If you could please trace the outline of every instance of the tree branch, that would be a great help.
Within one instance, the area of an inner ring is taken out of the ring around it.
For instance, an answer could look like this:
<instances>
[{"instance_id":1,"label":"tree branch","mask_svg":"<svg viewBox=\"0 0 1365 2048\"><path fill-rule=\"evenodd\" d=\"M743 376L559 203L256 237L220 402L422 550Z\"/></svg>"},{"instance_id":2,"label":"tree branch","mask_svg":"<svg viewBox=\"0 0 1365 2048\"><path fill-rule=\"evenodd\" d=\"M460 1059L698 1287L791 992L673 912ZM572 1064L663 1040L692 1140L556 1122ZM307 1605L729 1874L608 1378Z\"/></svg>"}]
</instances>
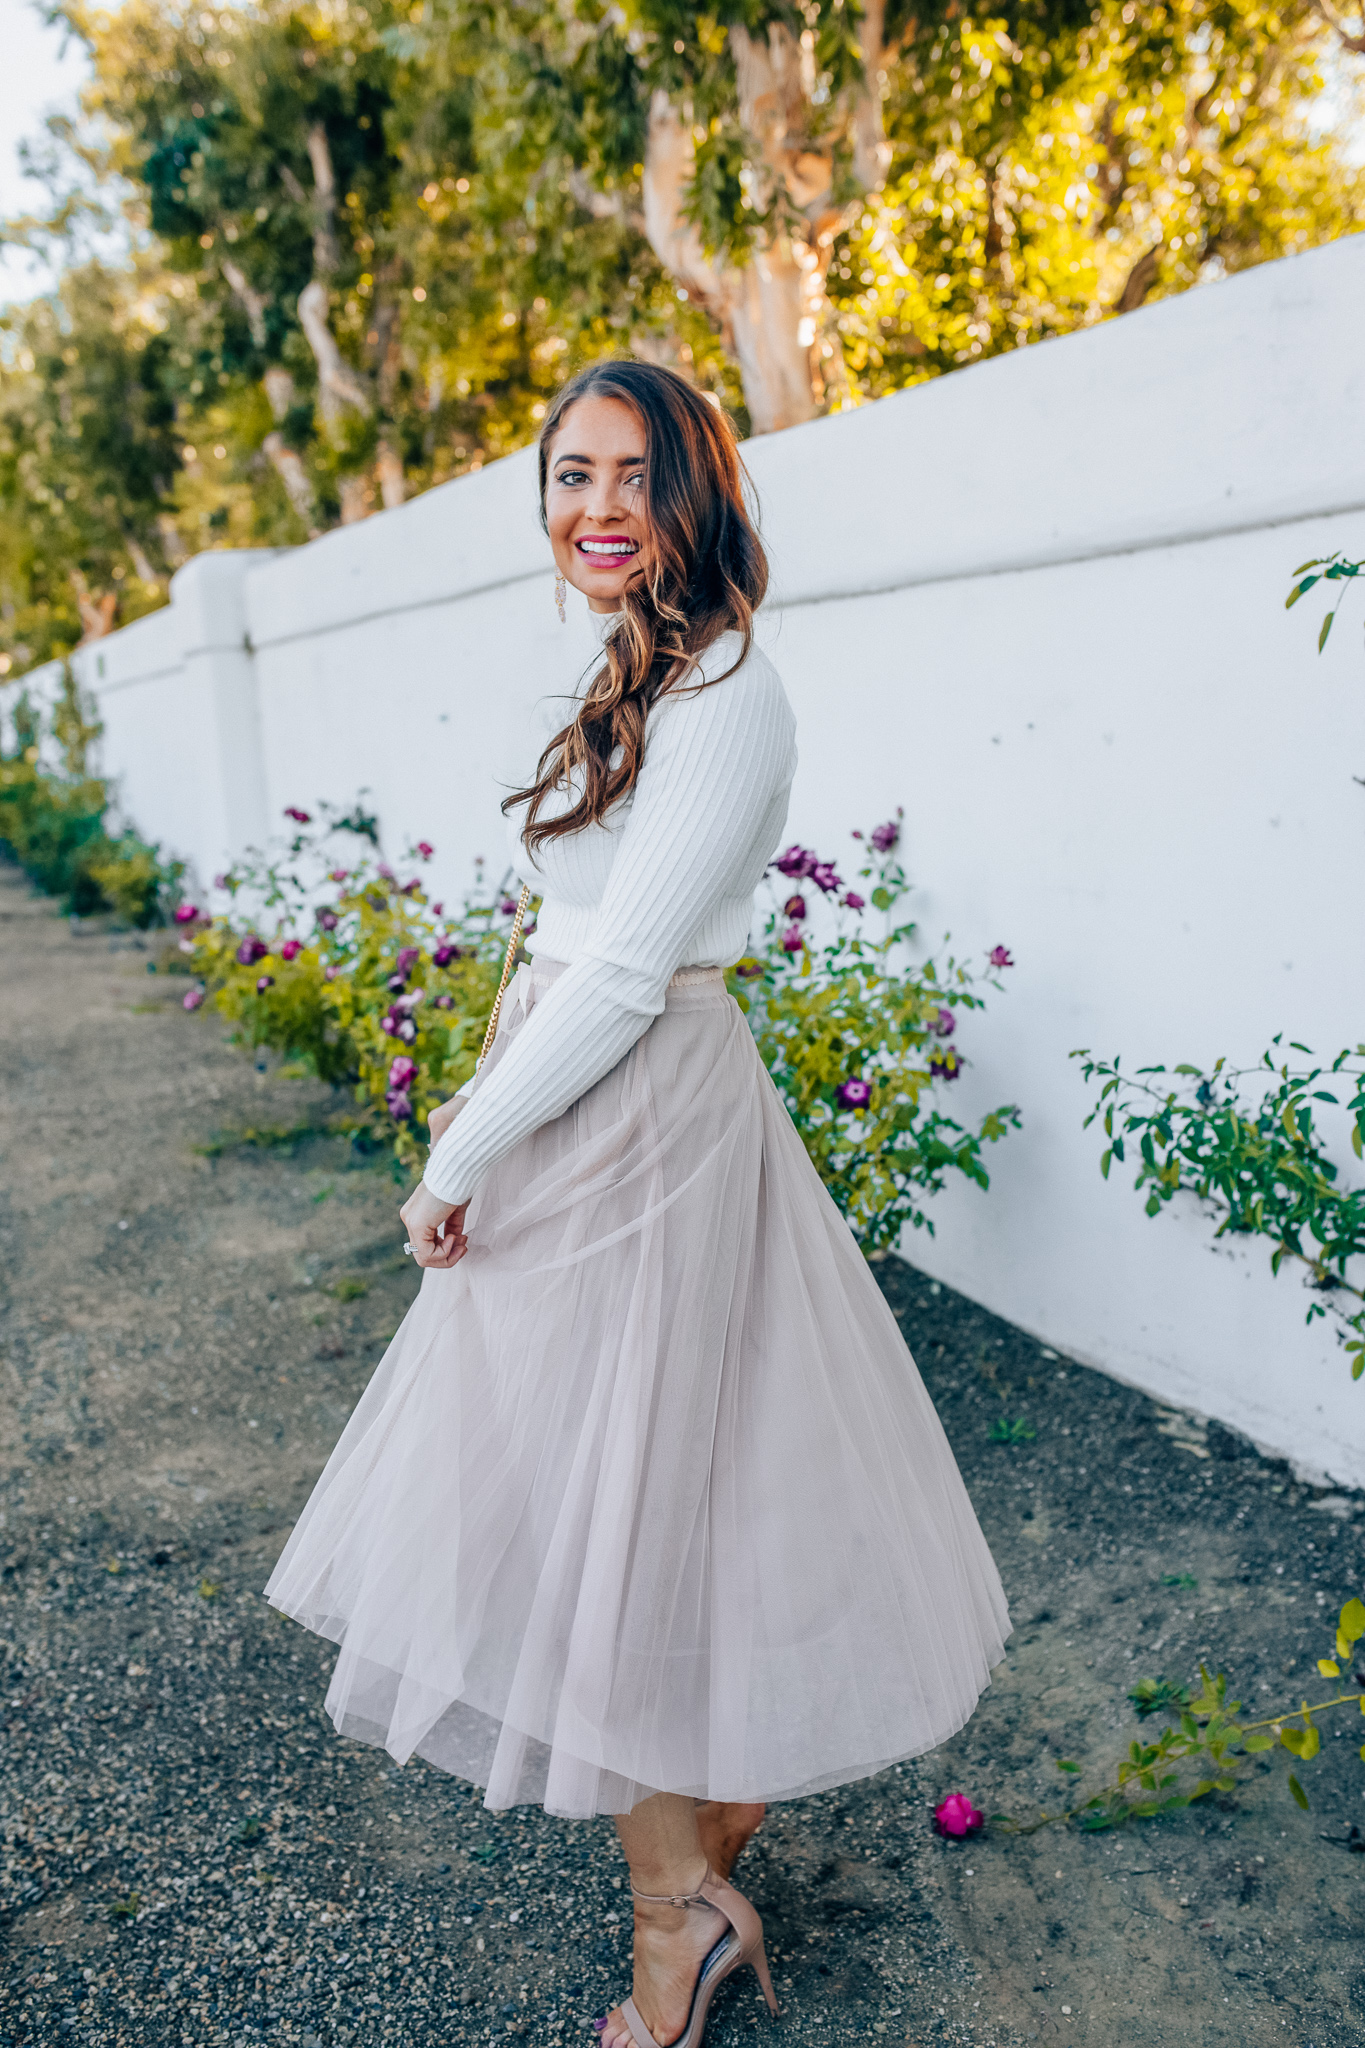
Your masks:
<instances>
[{"instance_id":1,"label":"tree branch","mask_svg":"<svg viewBox=\"0 0 1365 2048\"><path fill-rule=\"evenodd\" d=\"M264 296L254 290L241 270L230 258L222 257L220 265L223 277L247 316L253 340L257 348L264 349L267 340L265 315L269 302Z\"/></svg>"},{"instance_id":2,"label":"tree branch","mask_svg":"<svg viewBox=\"0 0 1365 2048\"><path fill-rule=\"evenodd\" d=\"M1358 35L1348 29L1330 0L1316 0L1318 13L1337 36L1343 48L1352 54L1365 55L1365 29Z\"/></svg>"}]
</instances>

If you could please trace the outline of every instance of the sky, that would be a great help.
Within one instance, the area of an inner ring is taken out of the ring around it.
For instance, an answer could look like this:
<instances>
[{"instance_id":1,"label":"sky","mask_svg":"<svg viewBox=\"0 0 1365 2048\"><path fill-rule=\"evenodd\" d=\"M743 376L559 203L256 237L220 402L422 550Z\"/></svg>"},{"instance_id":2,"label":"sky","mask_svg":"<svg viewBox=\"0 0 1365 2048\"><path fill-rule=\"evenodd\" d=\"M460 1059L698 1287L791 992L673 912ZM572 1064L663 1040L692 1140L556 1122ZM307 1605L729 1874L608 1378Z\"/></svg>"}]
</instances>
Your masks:
<instances>
[{"instance_id":1,"label":"sky","mask_svg":"<svg viewBox=\"0 0 1365 2048\"><path fill-rule=\"evenodd\" d=\"M0 49L5 53L0 69L0 217L33 209L41 202L41 187L22 178L18 155L19 142L40 133L43 118L50 111L72 106L87 72L83 55L73 42L64 48L62 30L46 26L31 0L0 0ZM52 275L25 252L0 247L0 303L30 298L50 285Z\"/></svg>"}]
</instances>

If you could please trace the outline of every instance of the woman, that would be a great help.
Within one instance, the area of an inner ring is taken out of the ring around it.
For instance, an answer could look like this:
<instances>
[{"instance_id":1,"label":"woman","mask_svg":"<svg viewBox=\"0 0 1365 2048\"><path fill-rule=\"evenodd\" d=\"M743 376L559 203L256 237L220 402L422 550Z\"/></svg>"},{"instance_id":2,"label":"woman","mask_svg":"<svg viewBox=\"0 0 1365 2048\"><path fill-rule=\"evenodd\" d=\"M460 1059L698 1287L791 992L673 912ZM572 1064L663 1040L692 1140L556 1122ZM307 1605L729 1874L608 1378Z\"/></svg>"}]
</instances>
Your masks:
<instances>
[{"instance_id":1,"label":"woman","mask_svg":"<svg viewBox=\"0 0 1365 2048\"><path fill-rule=\"evenodd\" d=\"M602 629L603 661L527 786L510 798L520 869L544 899L529 961L511 984L492 1052L474 1087L434 1114L426 1175L401 1211L425 1283L351 1420L266 1590L278 1607L342 1645L327 1703L339 1730L483 1784L489 1808L536 1800L560 1815L614 1814L635 1897L634 1996L594 2023L606 2048L697 2047L717 1983L748 1960L774 2005L757 1915L725 1879L764 1804L862 1777L941 1742L967 1721L1009 1629L1001 1586L940 1426L888 1307L807 1157L722 978L746 946L754 890L780 841L796 758L791 708L751 629L768 576L727 422L678 375L639 363L606 363L575 378L547 417L540 443L541 510L561 577L584 594Z\"/></svg>"}]
</instances>

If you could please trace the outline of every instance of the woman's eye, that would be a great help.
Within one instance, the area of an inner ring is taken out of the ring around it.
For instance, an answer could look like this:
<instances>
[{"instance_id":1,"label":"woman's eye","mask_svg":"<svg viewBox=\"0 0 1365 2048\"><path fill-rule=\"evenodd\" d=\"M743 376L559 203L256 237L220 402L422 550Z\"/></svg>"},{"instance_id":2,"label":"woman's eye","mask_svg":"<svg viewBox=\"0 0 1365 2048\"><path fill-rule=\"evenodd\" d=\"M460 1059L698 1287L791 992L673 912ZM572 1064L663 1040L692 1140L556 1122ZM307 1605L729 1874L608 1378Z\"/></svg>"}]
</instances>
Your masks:
<instances>
[{"instance_id":1,"label":"woman's eye","mask_svg":"<svg viewBox=\"0 0 1365 2048\"><path fill-rule=\"evenodd\" d=\"M557 480L560 484L576 484L587 480L586 472L575 470L573 471L559 472Z\"/></svg>"}]
</instances>

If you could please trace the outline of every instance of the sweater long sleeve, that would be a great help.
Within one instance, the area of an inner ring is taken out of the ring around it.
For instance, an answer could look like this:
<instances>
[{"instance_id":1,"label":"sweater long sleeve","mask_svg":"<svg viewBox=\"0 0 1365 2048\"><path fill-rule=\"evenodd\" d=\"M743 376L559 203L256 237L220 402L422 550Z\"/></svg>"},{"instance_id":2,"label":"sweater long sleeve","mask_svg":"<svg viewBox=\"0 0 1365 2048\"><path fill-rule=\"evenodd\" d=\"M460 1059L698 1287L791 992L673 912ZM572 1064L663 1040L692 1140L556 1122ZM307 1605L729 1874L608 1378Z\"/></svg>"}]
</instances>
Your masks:
<instances>
[{"instance_id":1,"label":"sweater long sleeve","mask_svg":"<svg viewBox=\"0 0 1365 2048\"><path fill-rule=\"evenodd\" d=\"M662 1011L669 981L680 965L696 960L698 937L716 924L720 907L751 898L782 833L795 758L794 721L779 676L756 648L734 674L699 690L666 697L648 716L643 762L600 899L581 948L535 1007L507 1053L480 1083L432 1153L423 1179L431 1193L454 1204L470 1200L493 1165L534 1130L562 1113L620 1060ZM703 672L724 674L738 643L728 635L702 658ZM748 926L744 930L723 966L742 952Z\"/></svg>"}]
</instances>

